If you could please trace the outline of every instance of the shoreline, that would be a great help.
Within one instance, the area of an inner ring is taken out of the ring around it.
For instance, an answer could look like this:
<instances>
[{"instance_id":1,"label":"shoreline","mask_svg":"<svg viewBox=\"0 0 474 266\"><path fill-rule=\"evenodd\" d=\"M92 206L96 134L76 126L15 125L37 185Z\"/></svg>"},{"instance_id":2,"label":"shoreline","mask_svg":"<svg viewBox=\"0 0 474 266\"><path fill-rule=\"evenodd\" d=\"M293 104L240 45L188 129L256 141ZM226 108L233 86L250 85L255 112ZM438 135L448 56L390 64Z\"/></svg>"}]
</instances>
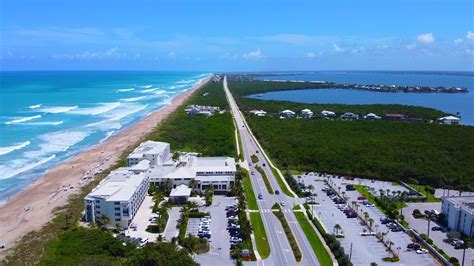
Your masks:
<instances>
[{"instance_id":1,"label":"shoreline","mask_svg":"<svg viewBox=\"0 0 474 266\"><path fill-rule=\"evenodd\" d=\"M53 217L53 210L65 204L70 195L77 193L81 187L94 178L94 174L102 172L115 164L119 159L121 154L131 145L136 143L155 128L158 124L166 119L196 91L209 81L211 76L203 80L190 89L175 96L170 104L152 112L128 127L102 142L92 146L48 170L45 174L19 193L9 198L6 203L0 206L0 243L5 243L7 248L0 250L1 255L14 246L16 241L28 232L39 229Z\"/></svg>"}]
</instances>

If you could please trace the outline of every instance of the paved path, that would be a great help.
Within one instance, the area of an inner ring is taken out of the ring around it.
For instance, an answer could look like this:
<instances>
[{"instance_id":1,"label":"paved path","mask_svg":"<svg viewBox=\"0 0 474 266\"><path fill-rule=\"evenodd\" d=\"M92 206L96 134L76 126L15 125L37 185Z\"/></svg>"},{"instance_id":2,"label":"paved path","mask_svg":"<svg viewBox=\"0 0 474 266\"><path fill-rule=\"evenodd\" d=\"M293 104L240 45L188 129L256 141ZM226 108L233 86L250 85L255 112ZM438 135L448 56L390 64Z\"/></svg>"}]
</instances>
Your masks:
<instances>
[{"instance_id":1,"label":"paved path","mask_svg":"<svg viewBox=\"0 0 474 266\"><path fill-rule=\"evenodd\" d=\"M173 237L177 237L180 231L176 228L178 219L180 218L180 213L181 207L173 207L168 211L169 215L169 218L165 229L163 234L164 239L169 242L171 241Z\"/></svg>"},{"instance_id":2,"label":"paved path","mask_svg":"<svg viewBox=\"0 0 474 266\"><path fill-rule=\"evenodd\" d=\"M302 261L297 263L292 252L285 234L280 223L274 214L270 211L261 213L262 218L266 233L268 238L271 251L270 256L264 260L255 262L248 264L265 265L319 265L319 262L295 217L292 211L293 205L302 203L300 199L286 196L282 191L269 167L269 163L263 155L261 150L256 143L256 140L250 132L246 123L227 85L227 79L225 76L224 81L224 89L226 93L236 125L241 137L243 149L243 154L246 161L251 162L251 155L255 154L259 157L259 161L258 165L262 167L268 177L273 188L280 191L280 195L269 194L266 188L262 178L258 171L255 169L253 164L248 167L255 173L251 178L253 189L256 195L262 194L263 199L258 201L258 206L260 210L270 210L273 204L279 202L285 202L287 206L283 207L283 212L298 243L302 254ZM266 166L262 166L264 162Z\"/></svg>"}]
</instances>

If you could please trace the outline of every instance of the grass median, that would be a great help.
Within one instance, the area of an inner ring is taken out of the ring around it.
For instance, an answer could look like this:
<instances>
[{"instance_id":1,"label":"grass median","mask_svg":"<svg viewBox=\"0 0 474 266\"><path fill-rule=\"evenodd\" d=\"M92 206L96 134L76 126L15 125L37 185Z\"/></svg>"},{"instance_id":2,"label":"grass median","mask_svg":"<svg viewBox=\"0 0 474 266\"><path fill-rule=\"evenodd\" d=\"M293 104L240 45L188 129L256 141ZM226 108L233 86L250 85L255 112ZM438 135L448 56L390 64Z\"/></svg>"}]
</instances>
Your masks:
<instances>
[{"instance_id":1,"label":"grass median","mask_svg":"<svg viewBox=\"0 0 474 266\"><path fill-rule=\"evenodd\" d=\"M270 248L267 237L262 219L259 212L251 212L250 215L250 219L255 238L255 240L258 252L261 258L263 259L268 257L270 253Z\"/></svg>"},{"instance_id":2,"label":"grass median","mask_svg":"<svg viewBox=\"0 0 474 266\"><path fill-rule=\"evenodd\" d=\"M256 167L257 170L261 175L264 181L265 185L267 189L270 194L274 194L274 191L271 185L267 175L266 174L264 170L260 167Z\"/></svg>"},{"instance_id":3,"label":"grass median","mask_svg":"<svg viewBox=\"0 0 474 266\"><path fill-rule=\"evenodd\" d=\"M272 208L273 209L279 210L277 211L273 211L273 214L277 217L281 224L284 232L287 238L296 261L298 262L301 261L302 255L301 251L296 240L294 235L284 215L280 206L279 206L276 202Z\"/></svg>"},{"instance_id":4,"label":"grass median","mask_svg":"<svg viewBox=\"0 0 474 266\"><path fill-rule=\"evenodd\" d=\"M278 172L275 168L271 167L272 172L276 179L281 189L284 194L290 197L294 197L294 196L287 187L281 176L280 176Z\"/></svg>"},{"instance_id":5,"label":"grass median","mask_svg":"<svg viewBox=\"0 0 474 266\"><path fill-rule=\"evenodd\" d=\"M295 215L297 220L311 245L312 248L316 255L321 266L329 266L333 265L331 258L317 234L305 216L303 212L299 211L294 211L294 215Z\"/></svg>"}]
</instances>

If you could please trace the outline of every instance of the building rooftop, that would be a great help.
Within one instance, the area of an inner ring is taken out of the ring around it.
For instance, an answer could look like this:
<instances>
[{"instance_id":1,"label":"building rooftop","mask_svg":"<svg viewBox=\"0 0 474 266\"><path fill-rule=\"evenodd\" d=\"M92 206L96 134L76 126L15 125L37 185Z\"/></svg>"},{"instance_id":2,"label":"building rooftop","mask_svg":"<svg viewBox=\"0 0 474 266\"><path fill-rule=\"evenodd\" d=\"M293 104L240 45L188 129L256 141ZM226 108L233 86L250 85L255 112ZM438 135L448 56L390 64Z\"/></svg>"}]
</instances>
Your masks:
<instances>
[{"instance_id":1,"label":"building rooftop","mask_svg":"<svg viewBox=\"0 0 474 266\"><path fill-rule=\"evenodd\" d=\"M143 158L144 153L145 154L158 154L162 152L166 149L169 148L170 144L169 143L152 141L146 141L142 143L127 157L130 158Z\"/></svg>"},{"instance_id":2,"label":"building rooftop","mask_svg":"<svg viewBox=\"0 0 474 266\"><path fill-rule=\"evenodd\" d=\"M102 198L108 201L127 201L131 199L136 190L146 177L145 173L134 174L129 168L123 167L111 172L100 184L87 195L87 198Z\"/></svg>"},{"instance_id":3,"label":"building rooftop","mask_svg":"<svg viewBox=\"0 0 474 266\"><path fill-rule=\"evenodd\" d=\"M170 197L181 197L190 196L191 192L191 188L183 184L180 185L176 187L177 188L172 189L170 193Z\"/></svg>"},{"instance_id":4,"label":"building rooftop","mask_svg":"<svg viewBox=\"0 0 474 266\"><path fill-rule=\"evenodd\" d=\"M472 214L474 214L474 196L459 196L455 197L444 197L441 199L446 200L456 205L456 207L464 209L468 211Z\"/></svg>"},{"instance_id":5,"label":"building rooftop","mask_svg":"<svg viewBox=\"0 0 474 266\"><path fill-rule=\"evenodd\" d=\"M236 171L235 159L230 157L200 157L190 156L187 166L191 168L196 171Z\"/></svg>"}]
</instances>

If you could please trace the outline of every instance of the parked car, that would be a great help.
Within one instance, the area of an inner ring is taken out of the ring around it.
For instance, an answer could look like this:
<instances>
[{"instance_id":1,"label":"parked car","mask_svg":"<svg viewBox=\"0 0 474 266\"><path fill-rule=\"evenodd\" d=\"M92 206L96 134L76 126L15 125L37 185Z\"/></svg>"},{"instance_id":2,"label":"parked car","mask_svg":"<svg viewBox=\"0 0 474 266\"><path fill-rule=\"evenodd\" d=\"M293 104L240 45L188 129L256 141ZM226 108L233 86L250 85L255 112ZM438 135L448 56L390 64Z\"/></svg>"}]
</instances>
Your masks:
<instances>
[{"instance_id":1,"label":"parked car","mask_svg":"<svg viewBox=\"0 0 474 266\"><path fill-rule=\"evenodd\" d=\"M275 194L278 195L280 194L279 190L275 190Z\"/></svg>"},{"instance_id":2,"label":"parked car","mask_svg":"<svg viewBox=\"0 0 474 266\"><path fill-rule=\"evenodd\" d=\"M280 204L281 206L285 206L285 202L283 201L281 201Z\"/></svg>"},{"instance_id":3,"label":"parked car","mask_svg":"<svg viewBox=\"0 0 474 266\"><path fill-rule=\"evenodd\" d=\"M430 229L433 231L442 231L443 230L442 227L436 226L435 226Z\"/></svg>"},{"instance_id":4,"label":"parked car","mask_svg":"<svg viewBox=\"0 0 474 266\"><path fill-rule=\"evenodd\" d=\"M407 249L410 250L417 250L421 248L419 244L415 243L411 243L407 245Z\"/></svg>"},{"instance_id":5,"label":"parked car","mask_svg":"<svg viewBox=\"0 0 474 266\"><path fill-rule=\"evenodd\" d=\"M428 253L427 249L419 248L421 249L417 249L416 252L418 254L427 254Z\"/></svg>"},{"instance_id":6,"label":"parked car","mask_svg":"<svg viewBox=\"0 0 474 266\"><path fill-rule=\"evenodd\" d=\"M363 196L360 196L356 199L360 201L367 200L367 198Z\"/></svg>"}]
</instances>

